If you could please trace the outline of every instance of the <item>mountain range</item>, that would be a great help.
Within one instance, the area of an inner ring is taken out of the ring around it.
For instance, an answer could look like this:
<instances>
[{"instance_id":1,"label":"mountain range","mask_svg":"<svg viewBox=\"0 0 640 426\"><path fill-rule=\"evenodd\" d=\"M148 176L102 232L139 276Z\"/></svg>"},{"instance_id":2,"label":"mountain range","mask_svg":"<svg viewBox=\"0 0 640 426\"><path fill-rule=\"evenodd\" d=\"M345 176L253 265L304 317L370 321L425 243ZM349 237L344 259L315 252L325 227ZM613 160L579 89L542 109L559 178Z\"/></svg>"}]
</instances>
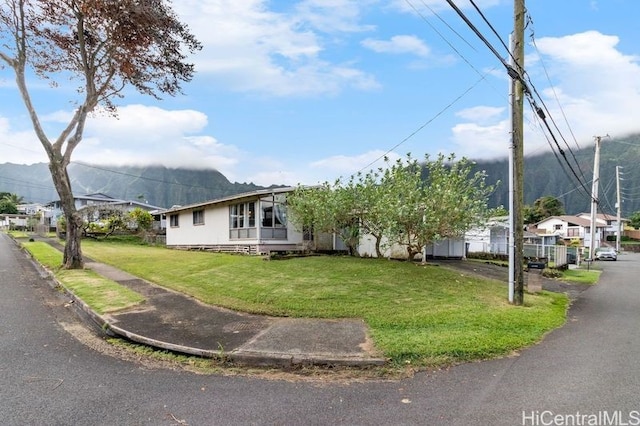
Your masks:
<instances>
[{"instance_id":1,"label":"mountain range","mask_svg":"<svg viewBox=\"0 0 640 426\"><path fill-rule=\"evenodd\" d=\"M215 170L168 168L161 166L135 167L131 166L105 167L73 162L68 169L75 194L103 193L116 198L146 202L154 206L165 207L190 204L266 188L252 183L230 182L224 175ZM567 215L590 211L591 184L593 177L594 145L583 148L564 144L551 151L538 155L525 157L524 172L524 203L531 204L540 197L551 196L558 198L563 204ZM599 212L616 215L616 168L619 167L621 179L622 215L627 217L640 209L640 134L613 139L607 138L602 140L600 154ZM0 165L0 192L16 193L31 202L49 202L58 198L52 183L48 166L44 163L25 165L6 163ZM488 184L497 184L497 188L489 200L490 207L508 206L508 180L509 174L508 159L491 161L477 161L474 167L476 171L485 171Z\"/></svg>"}]
</instances>

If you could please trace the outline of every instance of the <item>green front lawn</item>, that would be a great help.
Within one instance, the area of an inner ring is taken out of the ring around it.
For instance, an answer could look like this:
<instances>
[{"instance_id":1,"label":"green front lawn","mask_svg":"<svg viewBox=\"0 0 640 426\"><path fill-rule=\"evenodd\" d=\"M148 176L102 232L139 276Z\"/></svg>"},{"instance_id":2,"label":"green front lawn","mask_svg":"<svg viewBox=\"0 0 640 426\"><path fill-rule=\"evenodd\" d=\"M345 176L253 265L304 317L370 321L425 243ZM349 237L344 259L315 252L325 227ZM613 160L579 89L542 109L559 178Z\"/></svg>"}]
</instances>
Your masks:
<instances>
[{"instance_id":1,"label":"green front lawn","mask_svg":"<svg viewBox=\"0 0 640 426\"><path fill-rule=\"evenodd\" d=\"M479 278L433 266L418 266L407 262L330 256L309 257L267 262L260 257L169 250L164 248L100 241L84 240L82 252L96 260L116 266L128 272L161 285L193 296L204 302L251 313L298 317L339 318L363 318L369 326L376 345L397 365L407 363L422 366L439 365L503 355L538 341L549 331L564 323L568 300L565 295L544 292L537 295L526 295L524 308L508 304L506 283Z\"/></svg>"},{"instance_id":2,"label":"green front lawn","mask_svg":"<svg viewBox=\"0 0 640 426\"><path fill-rule=\"evenodd\" d=\"M59 270L63 257L62 253L45 242L25 242L21 244L29 253L43 265L53 272L60 283L92 308L95 312L102 314L137 305L144 300L143 296L129 289L99 275L90 270Z\"/></svg>"}]
</instances>

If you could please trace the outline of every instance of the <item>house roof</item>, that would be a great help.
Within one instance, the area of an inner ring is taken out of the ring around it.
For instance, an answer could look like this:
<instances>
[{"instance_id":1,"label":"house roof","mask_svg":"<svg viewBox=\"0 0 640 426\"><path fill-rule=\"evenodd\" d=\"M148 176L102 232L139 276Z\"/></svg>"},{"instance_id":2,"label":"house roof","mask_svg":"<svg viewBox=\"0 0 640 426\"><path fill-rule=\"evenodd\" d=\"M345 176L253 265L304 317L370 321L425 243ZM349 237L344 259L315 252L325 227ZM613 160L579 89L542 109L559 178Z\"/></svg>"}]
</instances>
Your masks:
<instances>
[{"instance_id":1,"label":"house roof","mask_svg":"<svg viewBox=\"0 0 640 426\"><path fill-rule=\"evenodd\" d=\"M103 193L92 193L94 194L78 195L74 195L74 200L86 200L113 205L134 206L138 206L147 210L162 210L162 207L154 206L149 204L136 201L130 200L117 199ZM60 200L56 200L46 204L51 205L59 201Z\"/></svg>"},{"instance_id":2,"label":"house roof","mask_svg":"<svg viewBox=\"0 0 640 426\"><path fill-rule=\"evenodd\" d=\"M181 211L190 210L213 205L227 203L233 201L239 201L245 199L251 199L266 195L286 193L294 191L296 187L280 187L276 188L263 189L244 193L198 203L182 206L174 206L163 212L166 213L172 213Z\"/></svg>"},{"instance_id":3,"label":"house roof","mask_svg":"<svg viewBox=\"0 0 640 426\"><path fill-rule=\"evenodd\" d=\"M552 219L556 219L567 223L570 225L575 225L585 227L590 227L591 225L590 220L582 218L577 216L567 215L563 215L559 216L552 216L541 221L534 225L539 228L539 225ZM604 227L601 225L596 224L596 228L599 227Z\"/></svg>"},{"instance_id":4,"label":"house roof","mask_svg":"<svg viewBox=\"0 0 640 426\"><path fill-rule=\"evenodd\" d=\"M604 213L597 213L595 218L601 220L606 221L617 221L617 216ZM589 216L590 218L590 213L579 213L578 217L579 216ZM621 217L621 222L627 222L630 220L629 219Z\"/></svg>"}]
</instances>

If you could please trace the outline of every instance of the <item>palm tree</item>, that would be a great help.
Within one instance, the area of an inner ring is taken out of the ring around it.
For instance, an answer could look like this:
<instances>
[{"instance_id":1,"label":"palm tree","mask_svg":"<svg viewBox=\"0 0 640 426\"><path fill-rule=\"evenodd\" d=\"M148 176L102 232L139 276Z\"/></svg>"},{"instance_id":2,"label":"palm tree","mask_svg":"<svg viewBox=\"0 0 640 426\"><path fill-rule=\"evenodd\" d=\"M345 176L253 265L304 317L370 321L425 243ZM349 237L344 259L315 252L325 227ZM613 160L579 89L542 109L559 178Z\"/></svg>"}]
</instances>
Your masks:
<instances>
[{"instance_id":1,"label":"palm tree","mask_svg":"<svg viewBox=\"0 0 640 426\"><path fill-rule=\"evenodd\" d=\"M10 194L6 194L2 199L11 203L17 206L18 205L24 202L24 197L13 193Z\"/></svg>"}]
</instances>

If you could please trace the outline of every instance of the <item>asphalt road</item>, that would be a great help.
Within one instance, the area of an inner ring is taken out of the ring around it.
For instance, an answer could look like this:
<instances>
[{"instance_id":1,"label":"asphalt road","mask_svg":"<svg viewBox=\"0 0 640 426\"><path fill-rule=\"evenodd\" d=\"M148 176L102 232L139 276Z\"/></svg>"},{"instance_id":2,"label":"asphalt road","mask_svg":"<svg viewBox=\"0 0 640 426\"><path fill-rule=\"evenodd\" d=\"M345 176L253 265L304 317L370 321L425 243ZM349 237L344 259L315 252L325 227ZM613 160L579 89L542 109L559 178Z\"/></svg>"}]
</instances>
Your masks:
<instances>
[{"instance_id":1,"label":"asphalt road","mask_svg":"<svg viewBox=\"0 0 640 426\"><path fill-rule=\"evenodd\" d=\"M0 234L0 400L0 423L10 425L299 425L522 425L569 424L569 416L582 416L583 425L594 416L619 416L619 424L640 424L640 329L640 285L636 277L640 275L640 255L624 254L615 262L603 263L604 271L600 284L582 293L571 309L568 324L552 333L541 343L513 357L469 364L431 373L421 373L410 379L359 383L321 383L200 374L156 368L106 355L94 347L91 338L81 343L80 323L61 297L5 235ZM565 423L550 423L553 415Z\"/></svg>"}]
</instances>

